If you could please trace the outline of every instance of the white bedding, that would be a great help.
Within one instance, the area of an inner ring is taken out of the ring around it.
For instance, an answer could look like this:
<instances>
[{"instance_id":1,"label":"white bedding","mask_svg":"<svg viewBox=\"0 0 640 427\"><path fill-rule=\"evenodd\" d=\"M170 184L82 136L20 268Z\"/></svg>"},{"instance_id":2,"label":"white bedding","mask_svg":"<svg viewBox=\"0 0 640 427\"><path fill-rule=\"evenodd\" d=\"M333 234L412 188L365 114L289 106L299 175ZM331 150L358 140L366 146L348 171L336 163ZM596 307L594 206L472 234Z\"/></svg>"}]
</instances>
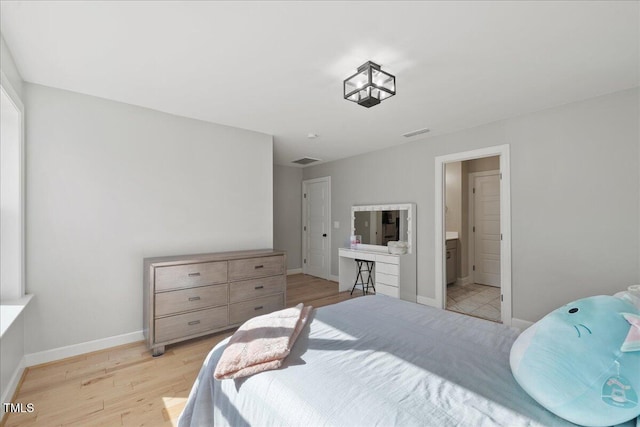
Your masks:
<instances>
[{"instance_id":1,"label":"white bedding","mask_svg":"<svg viewBox=\"0 0 640 427\"><path fill-rule=\"evenodd\" d=\"M559 426L574 425L549 412L534 401L515 382L509 367L509 350L519 331L499 324L377 295L358 298L317 309L280 370L261 373L244 379L216 381L213 372L226 343L222 342L213 349L205 361L179 422L180 427L220 425L245 426L439 426Z\"/></svg>"}]
</instances>

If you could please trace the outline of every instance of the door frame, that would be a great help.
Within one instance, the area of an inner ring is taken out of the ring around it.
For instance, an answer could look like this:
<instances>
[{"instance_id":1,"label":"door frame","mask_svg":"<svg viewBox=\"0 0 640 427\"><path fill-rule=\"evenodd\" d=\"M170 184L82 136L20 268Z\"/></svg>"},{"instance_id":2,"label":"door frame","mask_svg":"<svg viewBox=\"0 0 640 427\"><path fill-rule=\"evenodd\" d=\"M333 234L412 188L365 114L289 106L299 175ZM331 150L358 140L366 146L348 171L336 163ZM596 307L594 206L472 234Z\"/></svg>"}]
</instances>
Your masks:
<instances>
[{"instance_id":1,"label":"door frame","mask_svg":"<svg viewBox=\"0 0 640 427\"><path fill-rule=\"evenodd\" d=\"M331 256L331 233L331 218L332 214L331 209L331 176L326 176L302 181L302 255L302 261L303 259L302 270L303 274L307 274L307 267L306 263L307 255L307 238L308 229L306 221L307 219L307 200L305 196L308 185L321 182L326 182L327 190L327 204L328 214L325 221L327 233L327 244L325 250L325 256L327 261L324 273L322 279L329 280L331 272L332 259Z\"/></svg>"},{"instance_id":2,"label":"door frame","mask_svg":"<svg viewBox=\"0 0 640 427\"><path fill-rule=\"evenodd\" d=\"M468 198L469 202L468 207L468 223L467 234L468 250L467 255L468 263L468 275L471 281L475 282L475 271L469 267L475 264L475 233L472 232L475 221L475 203L473 189L475 185L469 185L468 192ZM468 183L475 183L475 178L484 176L499 175L500 171L498 170L490 170L492 171L473 172L468 174Z\"/></svg>"},{"instance_id":3,"label":"door frame","mask_svg":"<svg viewBox=\"0 0 640 427\"><path fill-rule=\"evenodd\" d=\"M9 79L4 72L0 70L0 89L7 97L17 111L19 123L18 128L19 132L18 139L18 154L19 162L17 166L18 184L17 224L18 230L18 244L15 248L17 253L15 259L5 256L0 256L1 261L11 265L11 269L17 269L18 282L7 287L11 289L9 293L17 299L22 298L26 292L26 220L25 215L26 209L25 205L26 201L25 193L26 189L26 180L25 176L26 172L25 159L26 155L25 140L25 108L20 96L11 83Z\"/></svg>"},{"instance_id":4,"label":"door frame","mask_svg":"<svg viewBox=\"0 0 640 427\"><path fill-rule=\"evenodd\" d=\"M439 308L446 309L446 277L445 237L445 164L449 163L493 156L499 156L501 177L500 184L500 230L502 235L500 260L501 264L501 320L503 324L512 326L511 243L511 209L510 186L510 144L505 144L435 157L435 299L435 305Z\"/></svg>"}]
</instances>

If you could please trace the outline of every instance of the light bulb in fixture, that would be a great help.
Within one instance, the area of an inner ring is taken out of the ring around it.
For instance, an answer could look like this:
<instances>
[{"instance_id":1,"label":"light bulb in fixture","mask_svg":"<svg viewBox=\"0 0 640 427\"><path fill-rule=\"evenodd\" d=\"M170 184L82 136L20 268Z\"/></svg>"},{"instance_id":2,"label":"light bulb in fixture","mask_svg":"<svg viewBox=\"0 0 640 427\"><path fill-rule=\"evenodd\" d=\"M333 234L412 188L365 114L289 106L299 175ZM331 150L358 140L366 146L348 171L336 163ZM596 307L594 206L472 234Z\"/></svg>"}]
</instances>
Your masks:
<instances>
[{"instance_id":1,"label":"light bulb in fixture","mask_svg":"<svg viewBox=\"0 0 640 427\"><path fill-rule=\"evenodd\" d=\"M369 108L380 103L383 100L395 95L395 77L387 72L381 70L381 66L377 64L369 61L358 68L357 73L343 81L343 94L345 99L355 102L364 107Z\"/></svg>"}]
</instances>

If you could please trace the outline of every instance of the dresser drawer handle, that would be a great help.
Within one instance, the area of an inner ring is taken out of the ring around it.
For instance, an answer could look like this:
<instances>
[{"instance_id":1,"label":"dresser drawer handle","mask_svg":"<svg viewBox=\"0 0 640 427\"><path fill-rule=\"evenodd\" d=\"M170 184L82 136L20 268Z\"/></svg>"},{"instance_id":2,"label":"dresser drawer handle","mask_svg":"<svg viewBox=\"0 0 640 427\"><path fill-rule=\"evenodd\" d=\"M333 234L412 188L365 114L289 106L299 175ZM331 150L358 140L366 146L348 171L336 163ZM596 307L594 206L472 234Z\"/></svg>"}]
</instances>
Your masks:
<instances>
[{"instance_id":1,"label":"dresser drawer handle","mask_svg":"<svg viewBox=\"0 0 640 427\"><path fill-rule=\"evenodd\" d=\"M191 277L196 277L200 276L200 272L195 272L197 273L189 273L188 276Z\"/></svg>"},{"instance_id":2,"label":"dresser drawer handle","mask_svg":"<svg viewBox=\"0 0 640 427\"><path fill-rule=\"evenodd\" d=\"M192 301L197 301L201 299L199 296L195 296L197 297L191 297L187 300Z\"/></svg>"},{"instance_id":3,"label":"dresser drawer handle","mask_svg":"<svg viewBox=\"0 0 640 427\"><path fill-rule=\"evenodd\" d=\"M188 325L191 326L196 325L200 323L200 320L195 320L197 321L192 321L188 322Z\"/></svg>"},{"instance_id":4,"label":"dresser drawer handle","mask_svg":"<svg viewBox=\"0 0 640 427\"><path fill-rule=\"evenodd\" d=\"M255 286L254 288L255 290L262 289L265 287L262 285L258 285L260 286Z\"/></svg>"},{"instance_id":5,"label":"dresser drawer handle","mask_svg":"<svg viewBox=\"0 0 640 427\"><path fill-rule=\"evenodd\" d=\"M263 308L263 306L257 306L259 307L255 307L254 310L259 311L257 310L262 310Z\"/></svg>"},{"instance_id":6,"label":"dresser drawer handle","mask_svg":"<svg viewBox=\"0 0 640 427\"><path fill-rule=\"evenodd\" d=\"M264 267L263 265L258 265L253 268L255 269L260 269Z\"/></svg>"}]
</instances>

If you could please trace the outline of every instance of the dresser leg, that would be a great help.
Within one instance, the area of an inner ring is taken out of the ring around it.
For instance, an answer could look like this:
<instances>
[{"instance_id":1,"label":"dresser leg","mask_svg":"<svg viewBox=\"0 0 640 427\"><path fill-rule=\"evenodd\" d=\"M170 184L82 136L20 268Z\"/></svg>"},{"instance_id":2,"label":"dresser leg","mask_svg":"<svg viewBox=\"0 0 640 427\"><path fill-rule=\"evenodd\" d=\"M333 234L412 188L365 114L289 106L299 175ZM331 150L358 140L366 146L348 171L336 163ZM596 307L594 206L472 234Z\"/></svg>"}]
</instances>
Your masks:
<instances>
[{"instance_id":1,"label":"dresser leg","mask_svg":"<svg viewBox=\"0 0 640 427\"><path fill-rule=\"evenodd\" d=\"M163 346L159 347L153 348L152 352L152 356L155 357L157 357L163 355L165 351L165 346Z\"/></svg>"}]
</instances>

